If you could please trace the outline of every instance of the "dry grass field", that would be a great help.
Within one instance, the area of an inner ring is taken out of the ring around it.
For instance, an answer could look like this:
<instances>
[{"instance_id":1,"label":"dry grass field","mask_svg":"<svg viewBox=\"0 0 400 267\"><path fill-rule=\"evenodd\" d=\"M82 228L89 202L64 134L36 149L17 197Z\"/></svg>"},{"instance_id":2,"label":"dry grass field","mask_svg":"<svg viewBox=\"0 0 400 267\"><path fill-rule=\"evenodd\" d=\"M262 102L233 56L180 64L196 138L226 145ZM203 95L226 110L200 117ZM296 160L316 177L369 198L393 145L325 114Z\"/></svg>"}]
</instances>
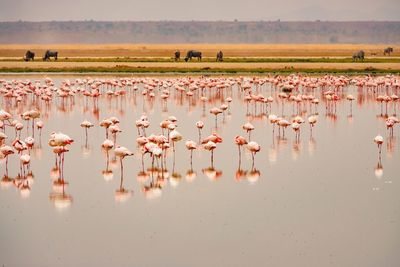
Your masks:
<instances>
[{"instance_id":1,"label":"dry grass field","mask_svg":"<svg viewBox=\"0 0 400 267\"><path fill-rule=\"evenodd\" d=\"M64 44L56 45L24 45L20 44L10 45L1 44L0 49L0 72L7 72L231 72L263 72L274 71L293 72L297 71L316 72L331 71L352 72L361 71L371 73L378 71L391 73L400 71L400 48L394 47L394 52L391 57L383 57L383 49L388 45L354 44L261 44L245 44L241 45L233 44L128 44L92 45L80 44L68 45ZM181 52L181 57L184 57L187 50L194 49L202 51L204 57L202 63L195 60L191 62L174 62L172 58L174 53L178 48ZM59 61L42 62L41 57L47 49L59 51ZM351 55L362 48L367 53L365 62L352 62ZM22 58L28 49L36 53L36 60L32 62L24 62ZM215 62L214 56L219 50L223 50L225 59L222 63Z\"/></svg>"},{"instance_id":2,"label":"dry grass field","mask_svg":"<svg viewBox=\"0 0 400 267\"><path fill-rule=\"evenodd\" d=\"M47 49L59 51L59 58L88 57L172 57L174 52L178 49L184 54L187 50L194 49L202 51L204 57L214 57L218 50L222 50L225 57L349 57L356 51L363 49L366 53L366 57L383 57L383 49L388 46L384 44L380 45L372 44L108 44L95 44L91 45L83 44L60 44L42 45L34 44L30 45L20 44L0 44L0 57L5 58L22 58L27 50L31 50L35 52L38 57L41 57ZM400 56L400 49L395 46L393 56Z\"/></svg>"},{"instance_id":3,"label":"dry grass field","mask_svg":"<svg viewBox=\"0 0 400 267\"><path fill-rule=\"evenodd\" d=\"M211 69L215 68L222 69L290 69L311 69L315 68L326 69L339 69L360 70L368 68L380 69L378 68L387 69L393 69L397 70L400 69L400 63L304 63L300 62L288 63L278 63L274 62L268 63L231 63L203 62L194 63L188 62L179 63L171 62L126 62L122 63L106 62L49 62L38 61L34 62L1 62L0 66L8 68L21 68L25 67L38 68L73 68L71 67L87 68L108 67L106 68L119 67L144 68L164 68Z\"/></svg>"},{"instance_id":4,"label":"dry grass field","mask_svg":"<svg viewBox=\"0 0 400 267\"><path fill-rule=\"evenodd\" d=\"M122 63L108 62L44 62L40 61L32 62L15 61L13 62L0 62L0 72L73 72L77 73L94 72L110 72L151 73L194 73L198 72L205 73L255 73L278 72L290 73L297 72L320 73L336 72L345 73L396 73L400 72L400 63L304 63L300 62L288 63L279 63L275 62L265 63L228 63L206 62L187 63L183 62L179 63L171 62L126 62Z\"/></svg>"}]
</instances>

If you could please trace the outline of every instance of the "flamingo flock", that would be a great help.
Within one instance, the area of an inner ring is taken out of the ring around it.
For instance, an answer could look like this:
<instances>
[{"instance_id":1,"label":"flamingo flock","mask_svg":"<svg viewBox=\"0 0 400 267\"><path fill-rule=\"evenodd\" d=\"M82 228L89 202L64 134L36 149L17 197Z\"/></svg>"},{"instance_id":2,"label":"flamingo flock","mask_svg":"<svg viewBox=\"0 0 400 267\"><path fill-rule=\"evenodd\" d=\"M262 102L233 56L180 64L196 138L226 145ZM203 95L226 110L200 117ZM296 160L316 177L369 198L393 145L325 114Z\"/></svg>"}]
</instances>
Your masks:
<instances>
[{"instance_id":1,"label":"flamingo flock","mask_svg":"<svg viewBox=\"0 0 400 267\"><path fill-rule=\"evenodd\" d=\"M124 187L124 159L137 156L142 163L137 177L145 196L150 198L159 197L167 181L172 185L177 185L181 176L175 169L176 153L183 153L180 148L182 142L190 154L189 169L185 178L192 181L197 175L194 168L193 153L210 152L210 166L201 170L203 174L212 180L218 179L223 173L215 167L214 153L219 153L219 146L238 145L238 166L235 179L240 180L244 177L253 183L259 179L261 173L256 167L256 154L262 152L262 140L253 140L252 132L261 131L253 125L261 120L264 128L272 130L273 147L270 151L270 159L274 158L275 141L286 142L289 134L287 128L293 130L294 149L299 149L302 137L307 136L311 147L318 132L317 125L323 118L336 122L338 105L344 100L349 102L348 119L354 116L353 101L360 105L369 97L379 106L378 118L383 120L388 131L388 144L393 140L395 127L400 122L397 117L400 88L399 76L359 76L353 77L328 75L317 77L293 74L288 76L270 75L263 77L190 77L156 78L152 77L63 79L58 85L51 77L40 80L0 80L0 158L5 166L1 186L15 185L24 196L28 196L33 182L32 164L36 161L32 152L41 147L42 132L46 123L53 115L52 108L63 114L67 114L80 105L85 113L91 113L92 121L86 119L68 129L68 135L56 129L49 129L48 147L55 154L55 162L50 174L54 179L52 192L49 198L59 207L68 207L73 199L66 191L65 167L66 154L73 149L79 126L85 130L85 148L89 149L91 128L104 128L104 140L98 145L104 153L107 167L101 172L105 180L112 180L114 173L113 166L120 162L120 184L115 193L115 201L127 201L134 191ZM179 126L185 115L176 116L167 113L172 101L173 105L186 106L189 114L199 107L200 118L190 126L196 134L188 136L181 134ZM130 127L135 128L136 134L131 139L136 141L127 146L121 145L119 136L125 134L126 126L122 127L125 115L124 107L127 101L143 114L138 119L130 123ZM231 115L245 118L241 128L237 128L233 140L224 141L221 132ZM149 119L150 112L158 102L163 113L168 114L167 118L156 121ZM8 162L18 155L19 171L17 176L11 177ZM242 170L242 155L246 151L251 158L250 171ZM378 134L373 141L378 145L380 167L384 137ZM108 110L117 111L115 116L100 119L100 114ZM245 104L246 108L243 114L238 114L237 102ZM358 90L355 97L347 91L352 85ZM325 105L325 114L319 114L318 105ZM168 171L168 160L172 160L172 172ZM145 168L147 155L152 167ZM143 107L137 105L138 98L142 98ZM213 116L214 124L208 120L207 116ZM222 122L217 118L222 113Z\"/></svg>"}]
</instances>

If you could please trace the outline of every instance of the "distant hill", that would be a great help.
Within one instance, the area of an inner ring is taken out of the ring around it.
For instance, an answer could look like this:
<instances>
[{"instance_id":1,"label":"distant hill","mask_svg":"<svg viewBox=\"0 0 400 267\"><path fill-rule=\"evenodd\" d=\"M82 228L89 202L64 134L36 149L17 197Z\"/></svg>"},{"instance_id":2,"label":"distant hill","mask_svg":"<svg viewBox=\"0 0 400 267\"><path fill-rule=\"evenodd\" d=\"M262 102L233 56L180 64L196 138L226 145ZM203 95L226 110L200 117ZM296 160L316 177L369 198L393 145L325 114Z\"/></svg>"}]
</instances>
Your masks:
<instances>
[{"instance_id":1,"label":"distant hill","mask_svg":"<svg viewBox=\"0 0 400 267\"><path fill-rule=\"evenodd\" d=\"M200 22L196 21L188 22L179 21L135 22L131 21L113 22L102 21L30 22L17 21L19 22L0 22L0 43L6 44L15 43L35 43L39 44L46 43L176 43L322 43L383 43L387 44L400 43L400 21L390 22L376 22L372 21L358 22L336 22L326 21L304 22L261 21L247 22L229 21L213 22Z\"/></svg>"}]
</instances>

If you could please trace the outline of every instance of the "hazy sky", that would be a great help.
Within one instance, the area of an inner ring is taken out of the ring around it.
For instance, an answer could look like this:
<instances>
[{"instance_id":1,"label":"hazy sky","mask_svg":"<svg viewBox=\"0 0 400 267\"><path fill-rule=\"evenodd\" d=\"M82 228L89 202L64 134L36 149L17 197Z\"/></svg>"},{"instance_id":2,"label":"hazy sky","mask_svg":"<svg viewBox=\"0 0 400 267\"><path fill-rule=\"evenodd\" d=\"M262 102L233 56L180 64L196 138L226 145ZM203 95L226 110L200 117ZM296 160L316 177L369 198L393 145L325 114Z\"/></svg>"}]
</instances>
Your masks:
<instances>
[{"instance_id":1,"label":"hazy sky","mask_svg":"<svg viewBox=\"0 0 400 267\"><path fill-rule=\"evenodd\" d=\"M17 20L36 21L61 20L156 20L272 20L278 19L287 20L400 20L400 0L333 0L329 1L323 0L259 0L0 0L0 21L13 21Z\"/></svg>"}]
</instances>

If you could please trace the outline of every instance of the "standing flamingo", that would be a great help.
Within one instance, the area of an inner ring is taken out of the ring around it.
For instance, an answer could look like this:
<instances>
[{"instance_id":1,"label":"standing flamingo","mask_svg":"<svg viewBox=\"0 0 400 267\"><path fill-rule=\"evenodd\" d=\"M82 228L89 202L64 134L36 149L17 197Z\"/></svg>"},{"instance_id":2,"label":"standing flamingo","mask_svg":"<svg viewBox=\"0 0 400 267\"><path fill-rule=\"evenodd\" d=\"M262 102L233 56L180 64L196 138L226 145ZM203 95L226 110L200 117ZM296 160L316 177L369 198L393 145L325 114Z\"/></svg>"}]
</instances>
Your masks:
<instances>
[{"instance_id":1,"label":"standing flamingo","mask_svg":"<svg viewBox=\"0 0 400 267\"><path fill-rule=\"evenodd\" d=\"M241 147L246 144L248 144L247 140L243 137L238 135L236 135L234 140L236 145L238 146L239 158L239 165L238 169L240 170L241 162Z\"/></svg>"},{"instance_id":2,"label":"standing flamingo","mask_svg":"<svg viewBox=\"0 0 400 267\"><path fill-rule=\"evenodd\" d=\"M247 149L251 152L252 156L252 171L254 168L254 162L255 154L261 150L261 148L259 144L256 142L252 141L247 144Z\"/></svg>"},{"instance_id":3,"label":"standing flamingo","mask_svg":"<svg viewBox=\"0 0 400 267\"><path fill-rule=\"evenodd\" d=\"M7 135L5 134L6 133L0 132L0 146L1 146L5 143L5 139L7 139Z\"/></svg>"},{"instance_id":4,"label":"standing flamingo","mask_svg":"<svg viewBox=\"0 0 400 267\"><path fill-rule=\"evenodd\" d=\"M63 180L64 174L64 153L70 151L66 147L66 146L71 144L75 141L67 135L60 132L58 133L52 133L50 136L49 142L49 146L53 147L53 151L56 155L57 156L58 155L61 168L59 168L61 171L61 177Z\"/></svg>"},{"instance_id":5,"label":"standing flamingo","mask_svg":"<svg viewBox=\"0 0 400 267\"><path fill-rule=\"evenodd\" d=\"M29 171L30 157L28 154L24 154L20 156L20 161L23 167L23 173L25 176L25 166L27 166L27 171Z\"/></svg>"},{"instance_id":6,"label":"standing flamingo","mask_svg":"<svg viewBox=\"0 0 400 267\"><path fill-rule=\"evenodd\" d=\"M5 145L4 145L0 147L0 156L1 156L0 158L6 158L6 174L5 174L8 178L8 159L9 155L14 154L14 152L12 148L12 147Z\"/></svg>"},{"instance_id":7,"label":"standing flamingo","mask_svg":"<svg viewBox=\"0 0 400 267\"><path fill-rule=\"evenodd\" d=\"M117 143L117 134L123 131L118 127L120 126L113 124L115 125L111 125L109 128L110 133L113 135L113 141L116 146Z\"/></svg>"},{"instance_id":8,"label":"standing flamingo","mask_svg":"<svg viewBox=\"0 0 400 267\"><path fill-rule=\"evenodd\" d=\"M100 122L100 126L105 128L106 134L106 139L108 139L108 130L111 125L113 125L113 122L109 119L104 119L104 120Z\"/></svg>"},{"instance_id":9,"label":"standing flamingo","mask_svg":"<svg viewBox=\"0 0 400 267\"><path fill-rule=\"evenodd\" d=\"M317 122L317 116L313 115L312 115L308 117L308 121L310 126L310 133L312 137L312 130L314 126Z\"/></svg>"},{"instance_id":10,"label":"standing flamingo","mask_svg":"<svg viewBox=\"0 0 400 267\"><path fill-rule=\"evenodd\" d=\"M20 122L15 122L14 126L15 130L15 138L17 138L17 134L18 134L18 138L21 138L21 132L23 128L23 124Z\"/></svg>"},{"instance_id":11,"label":"standing flamingo","mask_svg":"<svg viewBox=\"0 0 400 267\"><path fill-rule=\"evenodd\" d=\"M125 147L121 146L117 146L114 150L115 155L117 158L118 156L120 160L121 178L121 186L122 188L123 178L123 160L125 157L134 155L134 153L129 150Z\"/></svg>"},{"instance_id":12,"label":"standing flamingo","mask_svg":"<svg viewBox=\"0 0 400 267\"><path fill-rule=\"evenodd\" d=\"M202 121L197 121L196 124L197 129L198 127L199 142L200 144L201 136L201 130L202 130L204 126L204 122Z\"/></svg>"},{"instance_id":13,"label":"standing flamingo","mask_svg":"<svg viewBox=\"0 0 400 267\"><path fill-rule=\"evenodd\" d=\"M9 124L8 125L9 127L11 123L10 120L12 119L12 115L4 110L2 108L0 111L0 120L4 126L8 124L6 124L5 123L6 120ZM3 131L5 128L6 127L3 127Z\"/></svg>"},{"instance_id":14,"label":"standing flamingo","mask_svg":"<svg viewBox=\"0 0 400 267\"><path fill-rule=\"evenodd\" d=\"M43 121L37 121L36 124L36 126L39 131L39 143L42 143L40 142L41 140L41 135L42 129L44 126L44 125Z\"/></svg>"},{"instance_id":15,"label":"standing flamingo","mask_svg":"<svg viewBox=\"0 0 400 267\"><path fill-rule=\"evenodd\" d=\"M245 130L248 134L248 138L250 142L251 139L251 131L252 131L256 128L249 122L245 123L242 127L244 131Z\"/></svg>"},{"instance_id":16,"label":"standing flamingo","mask_svg":"<svg viewBox=\"0 0 400 267\"><path fill-rule=\"evenodd\" d=\"M213 152L216 147L216 143L213 142L213 141L208 141L204 146L203 145L204 149L211 152L211 168L215 168L212 166L214 166L213 163L214 163L213 158Z\"/></svg>"},{"instance_id":17,"label":"standing flamingo","mask_svg":"<svg viewBox=\"0 0 400 267\"><path fill-rule=\"evenodd\" d=\"M86 120L84 120L80 125L81 127L85 129L85 144L86 148L88 144L88 129L89 129L94 126L94 124Z\"/></svg>"},{"instance_id":18,"label":"standing flamingo","mask_svg":"<svg viewBox=\"0 0 400 267\"><path fill-rule=\"evenodd\" d=\"M379 158L381 158L381 155L382 145L384 142L384 140L382 136L381 135L377 135L374 139L374 141L377 145L379 150Z\"/></svg>"},{"instance_id":19,"label":"standing flamingo","mask_svg":"<svg viewBox=\"0 0 400 267\"><path fill-rule=\"evenodd\" d=\"M355 99L355 97L353 95L349 94L346 96L346 98L350 103L350 115L352 115L352 103Z\"/></svg>"},{"instance_id":20,"label":"standing flamingo","mask_svg":"<svg viewBox=\"0 0 400 267\"><path fill-rule=\"evenodd\" d=\"M274 136L275 125L278 121L278 117L274 114L270 114L268 117L268 118L270 122L273 126L273 134Z\"/></svg>"},{"instance_id":21,"label":"standing flamingo","mask_svg":"<svg viewBox=\"0 0 400 267\"><path fill-rule=\"evenodd\" d=\"M112 140L106 139L107 140L103 141L102 146L101 144L102 149L106 151L106 169L102 172L103 176L106 180L111 180L113 177L113 171L109 169L109 151L114 148L114 144Z\"/></svg>"},{"instance_id":22,"label":"standing flamingo","mask_svg":"<svg viewBox=\"0 0 400 267\"><path fill-rule=\"evenodd\" d=\"M291 126L295 133L295 136L296 142L299 141L300 137L300 124L296 122L293 122L291 125Z\"/></svg>"},{"instance_id":23,"label":"standing flamingo","mask_svg":"<svg viewBox=\"0 0 400 267\"><path fill-rule=\"evenodd\" d=\"M173 144L173 150L175 153L175 142L177 142L181 140L182 140L182 135L176 130L174 130L170 132L169 136Z\"/></svg>"},{"instance_id":24,"label":"standing flamingo","mask_svg":"<svg viewBox=\"0 0 400 267\"><path fill-rule=\"evenodd\" d=\"M185 144L187 149L190 151L190 160L191 170L193 169L192 166L192 161L193 149L194 151L197 147L197 146L196 142L195 142L191 140L187 140Z\"/></svg>"},{"instance_id":25,"label":"standing flamingo","mask_svg":"<svg viewBox=\"0 0 400 267\"><path fill-rule=\"evenodd\" d=\"M282 126L283 135L283 139L285 136L285 129L290 125L289 121L288 121L284 119L279 119L277 123L279 127L279 135L280 133L280 129Z\"/></svg>"},{"instance_id":26,"label":"standing flamingo","mask_svg":"<svg viewBox=\"0 0 400 267\"><path fill-rule=\"evenodd\" d=\"M174 173L175 163L175 143L181 140L182 140L182 135L176 130L172 130L169 135L170 140L172 141L173 151L173 171Z\"/></svg>"},{"instance_id":27,"label":"standing flamingo","mask_svg":"<svg viewBox=\"0 0 400 267\"><path fill-rule=\"evenodd\" d=\"M222 110L219 108L215 107L211 109L210 112L211 114L215 115L215 128L218 128L217 123L217 118L218 114L222 113Z\"/></svg>"},{"instance_id":28,"label":"standing flamingo","mask_svg":"<svg viewBox=\"0 0 400 267\"><path fill-rule=\"evenodd\" d=\"M25 138L25 140L24 140L27 146L28 150L28 154L30 154L30 152L32 149L35 143L35 141L33 137L29 136L30 137Z\"/></svg>"}]
</instances>

